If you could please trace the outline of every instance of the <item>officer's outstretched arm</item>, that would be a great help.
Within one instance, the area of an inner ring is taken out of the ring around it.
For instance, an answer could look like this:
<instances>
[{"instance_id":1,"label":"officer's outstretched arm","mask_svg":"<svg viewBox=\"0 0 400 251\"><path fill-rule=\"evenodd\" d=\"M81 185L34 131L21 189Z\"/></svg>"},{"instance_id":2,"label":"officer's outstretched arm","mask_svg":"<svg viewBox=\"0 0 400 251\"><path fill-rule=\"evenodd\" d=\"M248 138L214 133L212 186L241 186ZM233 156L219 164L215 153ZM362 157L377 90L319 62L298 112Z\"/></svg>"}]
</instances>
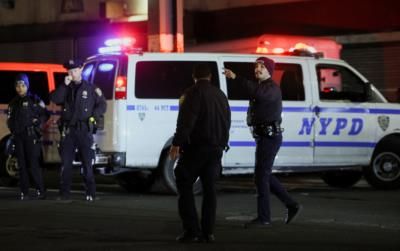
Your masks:
<instances>
[{"instance_id":1,"label":"officer's outstretched arm","mask_svg":"<svg viewBox=\"0 0 400 251\"><path fill-rule=\"evenodd\" d=\"M257 83L254 82L246 79L240 76L239 76L231 70L227 68L223 68L223 73L229 81L227 81L228 84L232 83L233 84L238 84L242 86L242 88L246 90L248 94L252 95L254 93L257 86Z\"/></svg>"}]
</instances>

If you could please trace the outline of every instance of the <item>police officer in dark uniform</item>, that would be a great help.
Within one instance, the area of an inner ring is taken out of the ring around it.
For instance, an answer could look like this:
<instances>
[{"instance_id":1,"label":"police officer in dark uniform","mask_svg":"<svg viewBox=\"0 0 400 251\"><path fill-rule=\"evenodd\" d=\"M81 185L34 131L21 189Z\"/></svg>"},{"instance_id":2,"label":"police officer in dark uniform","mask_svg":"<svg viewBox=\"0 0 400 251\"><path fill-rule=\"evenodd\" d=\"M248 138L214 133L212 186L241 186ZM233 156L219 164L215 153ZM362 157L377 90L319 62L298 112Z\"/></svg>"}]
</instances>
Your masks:
<instances>
[{"instance_id":1,"label":"police officer in dark uniform","mask_svg":"<svg viewBox=\"0 0 400 251\"><path fill-rule=\"evenodd\" d=\"M62 113L59 123L61 136L60 145L60 151L62 163L61 172L60 199L65 200L69 200L72 171L72 165L75 155L75 151L77 148L82 162L83 177L86 185L86 195L85 197L87 201L94 201L95 197L95 182L93 170L93 166L95 155L95 150L93 137L96 127L96 123L102 117L106 110L106 101L100 89L82 79L82 63L76 60L71 60L63 65L68 70L68 74L65 78L64 83L51 93L51 101L58 105L62 105Z\"/></svg>"},{"instance_id":2,"label":"police officer in dark uniform","mask_svg":"<svg viewBox=\"0 0 400 251\"><path fill-rule=\"evenodd\" d=\"M186 90L180 100L180 106L176 130L169 153L171 159L175 159L180 156L175 172L177 188L179 196L178 201L178 209L183 225L184 232L177 237L177 241L184 242L196 242L202 240L209 242L214 241L214 230L216 210L216 190L215 186L216 180L220 172L222 154L228 142L230 125L230 110L227 98L221 90L211 84L211 71L207 64L197 64L193 70L193 77L195 84ZM199 176L203 187L203 199L201 223L201 228L200 228L194 200L193 189L193 185Z\"/></svg>"},{"instance_id":3,"label":"police officer in dark uniform","mask_svg":"<svg viewBox=\"0 0 400 251\"><path fill-rule=\"evenodd\" d=\"M297 202L292 199L276 177L271 173L274 160L280 148L282 141L281 115L282 111L282 95L279 86L272 80L272 76L274 68L274 61L266 57L261 57L256 60L255 67L255 75L257 82L251 81L238 76L229 69L225 69L224 73L228 79L234 79L235 84L240 84L249 93L250 102L247 117L247 122L251 129L256 142L255 182L258 194L257 201L257 217L244 226L248 227L253 226L267 226L271 224L270 201L270 191L276 195L285 205L287 209L285 223L289 224L299 212L301 207Z\"/></svg>"},{"instance_id":4,"label":"police officer in dark uniform","mask_svg":"<svg viewBox=\"0 0 400 251\"><path fill-rule=\"evenodd\" d=\"M16 78L15 87L18 95L10 102L8 109L8 116L7 125L11 132L15 146L15 152L20 173L20 191L21 189L20 199L25 200L29 198L29 188L30 186L28 168L28 166L36 189L36 195L38 199L44 199L46 198L42 175L42 171L39 162L41 151L41 124L48 120L48 115L44 102L37 96L29 92L29 80L27 74L19 74Z\"/></svg>"}]
</instances>

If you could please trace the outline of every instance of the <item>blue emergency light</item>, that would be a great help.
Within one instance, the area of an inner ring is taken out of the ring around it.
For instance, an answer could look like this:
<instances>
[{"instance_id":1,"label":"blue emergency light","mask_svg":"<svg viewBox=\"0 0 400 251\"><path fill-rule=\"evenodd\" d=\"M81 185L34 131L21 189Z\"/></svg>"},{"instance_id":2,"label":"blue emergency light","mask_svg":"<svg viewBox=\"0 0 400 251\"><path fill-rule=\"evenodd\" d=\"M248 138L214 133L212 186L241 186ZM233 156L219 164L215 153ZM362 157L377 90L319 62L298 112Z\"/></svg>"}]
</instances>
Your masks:
<instances>
[{"instance_id":1,"label":"blue emergency light","mask_svg":"<svg viewBox=\"0 0 400 251\"><path fill-rule=\"evenodd\" d=\"M136 39L132 37L125 37L121 38L116 38L108 39L103 43L107 46L103 47L100 47L97 51L101 54L117 52L128 51L133 50L136 42Z\"/></svg>"}]
</instances>

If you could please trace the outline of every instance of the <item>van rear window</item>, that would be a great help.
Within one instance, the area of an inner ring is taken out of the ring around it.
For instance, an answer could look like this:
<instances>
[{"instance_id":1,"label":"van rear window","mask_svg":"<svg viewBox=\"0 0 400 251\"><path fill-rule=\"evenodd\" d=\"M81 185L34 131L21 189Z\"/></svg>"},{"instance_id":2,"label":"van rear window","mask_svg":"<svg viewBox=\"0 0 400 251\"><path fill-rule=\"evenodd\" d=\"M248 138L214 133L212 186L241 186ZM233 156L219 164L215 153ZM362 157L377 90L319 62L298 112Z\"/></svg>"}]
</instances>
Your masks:
<instances>
[{"instance_id":1,"label":"van rear window","mask_svg":"<svg viewBox=\"0 0 400 251\"><path fill-rule=\"evenodd\" d=\"M39 96L47 105L49 102L49 95L48 78L46 72L37 72L15 71L0 71L0 83L1 83L0 102L2 104L7 104L17 95L15 89L15 81L16 77L19 73L23 73L27 74L29 79L30 85L30 91Z\"/></svg>"},{"instance_id":2,"label":"van rear window","mask_svg":"<svg viewBox=\"0 0 400 251\"><path fill-rule=\"evenodd\" d=\"M143 61L137 63L136 66L135 96L138 98L163 99L176 99L180 97L187 88L193 85L192 72L193 67L200 62L198 61ZM219 88L219 83L217 66L216 62L202 62L200 63L207 63L210 67L212 74L212 83Z\"/></svg>"}]
</instances>

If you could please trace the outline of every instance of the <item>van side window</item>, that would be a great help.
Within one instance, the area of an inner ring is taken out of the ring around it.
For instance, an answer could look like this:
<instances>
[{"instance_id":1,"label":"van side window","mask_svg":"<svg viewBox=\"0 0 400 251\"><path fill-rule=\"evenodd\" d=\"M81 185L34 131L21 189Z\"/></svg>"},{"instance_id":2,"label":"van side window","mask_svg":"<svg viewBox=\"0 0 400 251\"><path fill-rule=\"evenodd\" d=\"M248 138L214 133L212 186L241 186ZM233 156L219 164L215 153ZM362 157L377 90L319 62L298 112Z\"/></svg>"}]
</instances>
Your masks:
<instances>
[{"instance_id":1,"label":"van side window","mask_svg":"<svg viewBox=\"0 0 400 251\"><path fill-rule=\"evenodd\" d=\"M30 91L39 96L47 105L49 102L49 97L48 78L46 72L38 72L4 71L0 71L0 82L2 86L2 90L0 93L0 104L7 104L17 95L15 89L15 80L16 76L20 73L24 73L28 75L30 83Z\"/></svg>"},{"instance_id":2,"label":"van side window","mask_svg":"<svg viewBox=\"0 0 400 251\"><path fill-rule=\"evenodd\" d=\"M342 66L336 65L324 65L320 64L322 65L317 65L317 75L319 87L319 95L321 100L335 100L339 101L343 100L355 102L365 102L367 97L366 92L366 85L361 79L348 69Z\"/></svg>"},{"instance_id":3,"label":"van side window","mask_svg":"<svg viewBox=\"0 0 400 251\"><path fill-rule=\"evenodd\" d=\"M112 99L113 97L114 81L115 83L116 75L117 61L113 60L109 60L105 61L102 61L97 65L95 73L93 79L93 84L100 88L102 91L106 99Z\"/></svg>"},{"instance_id":4,"label":"van side window","mask_svg":"<svg viewBox=\"0 0 400 251\"><path fill-rule=\"evenodd\" d=\"M276 63L275 70L273 76L274 81L279 84L281 89L282 95L282 101L305 101L305 94L304 90L303 77L301 65L297 64L284 64Z\"/></svg>"},{"instance_id":5,"label":"van side window","mask_svg":"<svg viewBox=\"0 0 400 251\"><path fill-rule=\"evenodd\" d=\"M275 66L275 70L272 77L275 82L280 86L282 93L282 99L288 101L304 101L305 98L302 69L300 64L291 64L277 63ZM256 81L254 77L254 63L252 62L245 63L231 62L225 62L224 65L226 68L230 69L237 74L247 79L251 80ZM232 100L249 100L248 93L240 87L240 85L235 84L233 80L227 79L228 98Z\"/></svg>"},{"instance_id":6,"label":"van side window","mask_svg":"<svg viewBox=\"0 0 400 251\"><path fill-rule=\"evenodd\" d=\"M136 63L135 96L138 98L163 99L176 99L180 97L187 88L193 85L192 70L195 65L199 63L198 61L144 61ZM218 70L216 62L202 62L200 63L207 63L211 69L212 75L212 84L219 88Z\"/></svg>"}]
</instances>

